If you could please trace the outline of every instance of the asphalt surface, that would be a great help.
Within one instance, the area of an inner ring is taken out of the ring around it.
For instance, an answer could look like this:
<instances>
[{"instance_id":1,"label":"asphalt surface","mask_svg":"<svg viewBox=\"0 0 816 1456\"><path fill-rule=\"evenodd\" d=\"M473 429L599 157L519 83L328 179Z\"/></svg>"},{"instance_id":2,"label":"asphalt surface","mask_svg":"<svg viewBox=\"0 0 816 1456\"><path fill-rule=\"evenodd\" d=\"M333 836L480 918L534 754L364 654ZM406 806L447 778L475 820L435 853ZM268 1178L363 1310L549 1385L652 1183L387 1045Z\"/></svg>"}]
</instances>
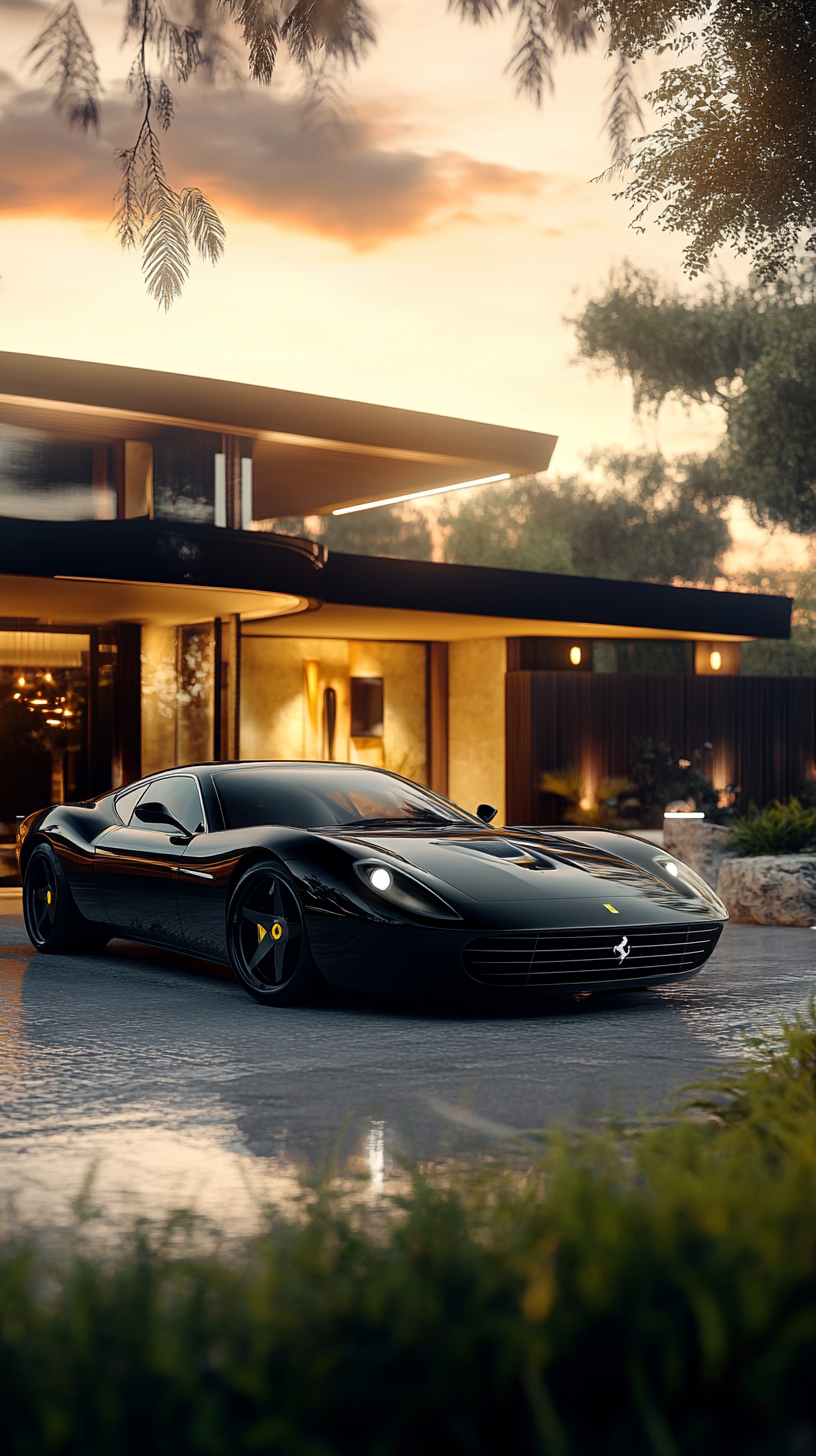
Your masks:
<instances>
[{"instance_id":1,"label":"asphalt surface","mask_svg":"<svg viewBox=\"0 0 816 1456\"><path fill-rule=\"evenodd\" d=\"M742 1054L742 1035L802 1006L816 987L816 934L810 930L728 926L715 956L696 980L655 991L543 1000L533 1012L346 1001L313 1009L269 1010L258 1006L220 969L117 941L98 957L42 957L31 950L16 905L5 901L0 926L0 1211L56 1228L70 1220L72 1201L91 1175L95 1199L113 1220L139 1213L159 1215L184 1204L236 1227L253 1218L265 1198L286 1202L296 1190L299 1170L334 1164L343 1175L359 1176L374 1193L398 1176L402 1155L434 1160L477 1148L511 1146L515 1133L584 1118L658 1113L676 1089L713 1065Z\"/></svg>"}]
</instances>

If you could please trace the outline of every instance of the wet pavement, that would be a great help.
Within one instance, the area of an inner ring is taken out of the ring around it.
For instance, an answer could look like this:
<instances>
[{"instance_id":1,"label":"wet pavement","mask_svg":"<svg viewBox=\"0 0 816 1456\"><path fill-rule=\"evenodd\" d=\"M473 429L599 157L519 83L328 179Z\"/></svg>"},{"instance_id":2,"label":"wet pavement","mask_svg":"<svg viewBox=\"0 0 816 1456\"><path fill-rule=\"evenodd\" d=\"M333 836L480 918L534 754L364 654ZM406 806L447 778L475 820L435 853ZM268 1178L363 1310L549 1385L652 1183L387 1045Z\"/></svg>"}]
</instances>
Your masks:
<instances>
[{"instance_id":1,"label":"wet pavement","mask_svg":"<svg viewBox=\"0 0 816 1456\"><path fill-rule=\"evenodd\" d=\"M810 930L728 926L714 958L695 981L654 991L544 1000L533 1012L347 1001L310 1009L259 1008L221 969L118 941L97 957L42 957L31 950L15 902L5 900L0 917L0 1203L17 1217L54 1225L69 1219L71 1202L92 1169L96 1197L112 1216L163 1212L186 1203L236 1225L252 1218L264 1198L287 1200L296 1188L298 1169L335 1160L340 1169L360 1172L375 1190L392 1178L401 1153L425 1159L509 1142L515 1133L581 1117L657 1112L676 1089L714 1064L741 1054L743 1034L801 1006L816 988L816 934Z\"/></svg>"}]
</instances>

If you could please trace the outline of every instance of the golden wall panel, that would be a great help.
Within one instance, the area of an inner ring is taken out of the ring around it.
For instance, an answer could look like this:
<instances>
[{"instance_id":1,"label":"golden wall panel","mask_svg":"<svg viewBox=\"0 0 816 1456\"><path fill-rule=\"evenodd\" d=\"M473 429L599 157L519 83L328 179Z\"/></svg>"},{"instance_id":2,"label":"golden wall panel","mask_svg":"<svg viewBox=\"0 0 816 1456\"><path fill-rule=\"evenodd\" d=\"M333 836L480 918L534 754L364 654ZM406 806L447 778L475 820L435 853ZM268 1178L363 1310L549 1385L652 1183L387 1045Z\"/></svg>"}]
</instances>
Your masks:
<instances>
[{"instance_id":1,"label":"golden wall panel","mask_svg":"<svg viewBox=\"0 0 816 1456\"><path fill-rule=\"evenodd\" d=\"M449 755L448 776L449 798L473 813L480 802L488 802L498 808L497 825L505 820L505 765L506 759L505 698L506 644L504 639L482 639L449 643Z\"/></svg>"},{"instance_id":2,"label":"golden wall panel","mask_svg":"<svg viewBox=\"0 0 816 1456\"><path fill-rule=\"evenodd\" d=\"M335 692L336 712L333 753L335 761L360 762L383 767L425 783L426 767L426 651L423 643L350 642L334 639L260 637L254 634L242 638L241 707L241 758L328 758L328 742L325 697L327 688ZM350 739L350 680L352 676L384 678L384 718L382 739Z\"/></svg>"}]
</instances>

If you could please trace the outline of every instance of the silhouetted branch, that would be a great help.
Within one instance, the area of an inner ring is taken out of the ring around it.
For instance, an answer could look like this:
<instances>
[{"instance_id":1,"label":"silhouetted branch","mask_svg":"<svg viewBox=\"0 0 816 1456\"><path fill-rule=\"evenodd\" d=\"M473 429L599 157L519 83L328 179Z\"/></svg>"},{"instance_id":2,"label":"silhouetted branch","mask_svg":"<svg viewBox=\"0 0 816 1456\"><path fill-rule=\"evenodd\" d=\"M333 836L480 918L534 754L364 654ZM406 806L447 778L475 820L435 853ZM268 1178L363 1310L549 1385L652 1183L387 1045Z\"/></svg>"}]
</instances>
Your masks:
<instances>
[{"instance_id":1,"label":"silhouetted branch","mask_svg":"<svg viewBox=\"0 0 816 1456\"><path fill-rule=\"evenodd\" d=\"M54 14L27 53L28 58L39 57L33 68L35 72L43 71L45 84L56 89L55 108L71 127L98 130L101 86L92 44L83 26L74 1L70 1Z\"/></svg>"}]
</instances>

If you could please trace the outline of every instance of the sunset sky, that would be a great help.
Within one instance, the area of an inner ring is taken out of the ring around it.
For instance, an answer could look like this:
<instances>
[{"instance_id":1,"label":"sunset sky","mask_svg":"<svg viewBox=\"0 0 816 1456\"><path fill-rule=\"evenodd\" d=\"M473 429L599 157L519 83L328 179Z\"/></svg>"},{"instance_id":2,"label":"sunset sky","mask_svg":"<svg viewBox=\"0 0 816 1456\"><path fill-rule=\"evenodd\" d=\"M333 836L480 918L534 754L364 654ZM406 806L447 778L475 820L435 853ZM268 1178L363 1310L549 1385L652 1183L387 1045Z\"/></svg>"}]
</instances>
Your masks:
<instances>
[{"instance_id":1,"label":"sunset sky","mask_svg":"<svg viewBox=\"0 0 816 1456\"><path fill-rule=\"evenodd\" d=\"M188 372L428 410L556 433L553 471L572 472L591 448L660 443L669 454L708 447L722 432L720 412L665 410L657 424L634 421L627 387L571 364L572 336L564 319L625 257L681 282L682 239L650 227L644 235L630 231L627 207L613 198L614 186L589 181L609 163L602 130L603 98L611 70L602 49L559 63L556 94L539 110L517 96L504 68L512 45L512 26L505 22L474 29L448 14L444 0L377 0L380 42L362 70L349 75L344 129L303 125L297 78L285 64L271 88L190 85L163 148L171 186L198 185L213 199L228 229L226 258L215 268L196 260L184 296L166 316L144 293L137 257L121 252L109 223L118 181L112 151L135 138L136 114L124 85L131 53L120 46L124 7L118 0L79 0L81 13L99 52L105 88L102 134L84 137L65 131L24 54L49 11L35 0L0 0L0 348ZM765 537L737 521L744 548L728 565L747 565ZM778 535L772 553L784 560L794 544ZM740 277L745 265L725 257L720 266Z\"/></svg>"}]
</instances>

